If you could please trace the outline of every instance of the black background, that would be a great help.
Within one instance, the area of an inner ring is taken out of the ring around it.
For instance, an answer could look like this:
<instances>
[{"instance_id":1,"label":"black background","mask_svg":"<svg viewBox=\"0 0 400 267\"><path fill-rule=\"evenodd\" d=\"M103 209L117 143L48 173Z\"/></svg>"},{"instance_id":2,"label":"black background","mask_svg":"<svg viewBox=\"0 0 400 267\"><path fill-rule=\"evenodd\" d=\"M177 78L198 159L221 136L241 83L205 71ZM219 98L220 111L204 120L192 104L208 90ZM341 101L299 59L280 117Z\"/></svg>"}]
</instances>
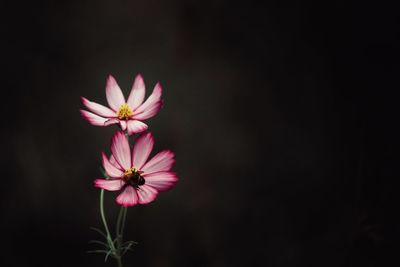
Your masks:
<instances>
[{"instance_id":1,"label":"black background","mask_svg":"<svg viewBox=\"0 0 400 267\"><path fill-rule=\"evenodd\" d=\"M92 186L93 179L99 177L100 151L107 150L115 128L90 127L79 115L80 95L105 105L105 77L112 73L127 96L136 73L143 73L148 93L159 80L163 86L165 106L157 116L147 121L156 139L156 150L173 149L177 155L176 171L181 179L175 189L160 195L153 204L129 208L126 237L140 243L124 260L127 266L393 266L399 264L399 141L399 35L398 8L393 4L343 1L285 2L183 1L51 1L11 2L2 6L2 131L1 242L0 266L116 266L113 260L104 264L102 256L85 253L93 247L86 242L99 237L89 227L101 227L98 205L98 190ZM109 218L115 217L118 209L114 201L115 194L108 193L106 206Z\"/></svg>"}]
</instances>

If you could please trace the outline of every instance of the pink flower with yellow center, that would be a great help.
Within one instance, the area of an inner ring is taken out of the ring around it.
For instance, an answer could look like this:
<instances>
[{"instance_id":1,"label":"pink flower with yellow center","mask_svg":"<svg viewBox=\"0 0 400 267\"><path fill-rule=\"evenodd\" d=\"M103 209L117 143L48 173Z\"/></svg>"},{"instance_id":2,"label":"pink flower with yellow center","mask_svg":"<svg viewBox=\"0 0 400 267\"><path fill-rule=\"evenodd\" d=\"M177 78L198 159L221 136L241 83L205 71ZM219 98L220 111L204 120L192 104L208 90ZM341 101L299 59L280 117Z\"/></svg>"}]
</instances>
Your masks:
<instances>
[{"instance_id":1,"label":"pink flower with yellow center","mask_svg":"<svg viewBox=\"0 0 400 267\"><path fill-rule=\"evenodd\" d=\"M139 73L136 77L127 101L126 101L122 92L115 79L109 74L106 85L106 96L109 107L104 106L98 103L92 102L85 98L81 97L82 102L90 112L86 110L80 110L82 117L91 124L97 126L107 126L113 124L119 124L123 131L127 130L128 134L131 135L135 133L139 133L146 130L149 127L141 121L152 117L158 113L162 105L162 101L161 97L162 93L162 89L159 83L156 84L152 93L144 103L145 91L145 85L142 77Z\"/></svg>"},{"instance_id":2,"label":"pink flower with yellow center","mask_svg":"<svg viewBox=\"0 0 400 267\"><path fill-rule=\"evenodd\" d=\"M131 152L128 140L124 133L120 131L113 135L111 149L112 155L109 160L106 155L102 152L102 160L103 166L107 174L111 179L96 179L94 182L95 186L110 191L114 191L123 190L116 199L117 203L125 207L140 204L146 204L152 202L161 191L165 191L173 187L179 179L175 173L170 171L175 161L173 152L168 150L161 151L149 160L147 160L153 148L154 143L154 139L151 133L142 134L136 141Z\"/></svg>"}]
</instances>

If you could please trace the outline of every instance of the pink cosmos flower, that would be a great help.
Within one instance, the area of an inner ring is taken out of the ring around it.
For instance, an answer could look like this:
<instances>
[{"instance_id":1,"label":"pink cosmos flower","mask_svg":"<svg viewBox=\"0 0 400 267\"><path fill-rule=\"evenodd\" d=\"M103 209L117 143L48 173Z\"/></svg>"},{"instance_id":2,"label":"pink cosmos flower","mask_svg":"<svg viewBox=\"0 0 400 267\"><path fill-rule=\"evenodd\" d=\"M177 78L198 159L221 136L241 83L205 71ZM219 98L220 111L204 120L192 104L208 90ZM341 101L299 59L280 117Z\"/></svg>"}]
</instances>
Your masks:
<instances>
[{"instance_id":1,"label":"pink cosmos flower","mask_svg":"<svg viewBox=\"0 0 400 267\"><path fill-rule=\"evenodd\" d=\"M162 105L162 101L161 97L162 93L162 89L159 83L156 84L152 93L143 104L145 93L145 85L142 77L139 73L136 77L127 101L126 101L122 92L115 79L110 75L108 76L106 86L106 96L109 108L94 102L92 102L85 98L81 97L82 102L91 112L84 110L80 110L82 117L91 124L97 126L107 126L113 124L119 124L123 131L127 130L129 135L130 135L144 131L149 127L141 121L150 118L157 114Z\"/></svg>"},{"instance_id":2,"label":"pink cosmos flower","mask_svg":"<svg viewBox=\"0 0 400 267\"><path fill-rule=\"evenodd\" d=\"M154 139L151 133L142 134L135 143L133 148L132 153L127 138L121 130L113 136L111 148L112 155L109 160L106 155L102 152L102 160L103 166L107 174L111 179L107 180L103 179L96 179L94 182L95 186L110 191L114 191L123 190L116 199L117 203L125 207L140 204L146 204L152 202L160 191L165 191L173 187L179 179L175 173L170 171L175 161L173 152L168 150L161 151L148 161L147 160L152 150L154 143Z\"/></svg>"}]
</instances>

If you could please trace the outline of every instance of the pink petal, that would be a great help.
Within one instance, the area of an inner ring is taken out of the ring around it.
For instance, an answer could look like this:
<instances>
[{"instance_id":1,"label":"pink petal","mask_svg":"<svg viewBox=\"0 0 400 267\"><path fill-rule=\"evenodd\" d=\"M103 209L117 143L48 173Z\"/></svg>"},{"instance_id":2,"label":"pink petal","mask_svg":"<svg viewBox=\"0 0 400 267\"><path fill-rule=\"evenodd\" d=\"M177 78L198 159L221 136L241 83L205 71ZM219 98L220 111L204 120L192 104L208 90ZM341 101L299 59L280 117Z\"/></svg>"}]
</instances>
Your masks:
<instances>
[{"instance_id":1,"label":"pink petal","mask_svg":"<svg viewBox=\"0 0 400 267\"><path fill-rule=\"evenodd\" d=\"M138 204L138 198L136 190L131 186L127 186L123 192L119 194L117 198L116 197L116 202L121 205L125 207L132 206Z\"/></svg>"},{"instance_id":2,"label":"pink petal","mask_svg":"<svg viewBox=\"0 0 400 267\"><path fill-rule=\"evenodd\" d=\"M145 133L147 134L142 134L136 141L134 147L132 151L132 166L140 170L145 162L146 162L153 148L154 143L154 139L151 133Z\"/></svg>"},{"instance_id":3,"label":"pink petal","mask_svg":"<svg viewBox=\"0 0 400 267\"><path fill-rule=\"evenodd\" d=\"M172 167L175 161L173 152L169 150L164 150L155 155L152 159L147 162L140 170L144 172L145 174L149 174L157 172L165 171L169 171Z\"/></svg>"},{"instance_id":4,"label":"pink petal","mask_svg":"<svg viewBox=\"0 0 400 267\"><path fill-rule=\"evenodd\" d=\"M94 114L85 110L80 110L80 112L83 118L91 124L97 126L104 126L104 124L107 119Z\"/></svg>"},{"instance_id":5,"label":"pink petal","mask_svg":"<svg viewBox=\"0 0 400 267\"><path fill-rule=\"evenodd\" d=\"M105 170L108 176L112 178L120 178L123 176L124 172L118 168L109 161L107 157L103 152L102 154L102 163Z\"/></svg>"},{"instance_id":6,"label":"pink petal","mask_svg":"<svg viewBox=\"0 0 400 267\"><path fill-rule=\"evenodd\" d=\"M120 166L115 159L113 155L111 155L109 160L111 164L118 168L122 168Z\"/></svg>"},{"instance_id":7,"label":"pink petal","mask_svg":"<svg viewBox=\"0 0 400 267\"><path fill-rule=\"evenodd\" d=\"M158 113L157 107L159 110L162 101L161 100L162 91L161 84L157 83L152 93L146 101L134 111L134 115L132 117L133 119L137 119L141 117L149 118L150 115L153 116L155 115L155 109ZM146 115L140 116L138 115L145 112L146 112ZM150 113L148 112L151 111Z\"/></svg>"},{"instance_id":8,"label":"pink petal","mask_svg":"<svg viewBox=\"0 0 400 267\"><path fill-rule=\"evenodd\" d=\"M106 84L106 96L109 106L116 112L117 112L120 106L125 103L125 99L121 90L114 78L113 76L109 75Z\"/></svg>"},{"instance_id":9,"label":"pink petal","mask_svg":"<svg viewBox=\"0 0 400 267\"><path fill-rule=\"evenodd\" d=\"M143 176L145 180L145 184L150 186L154 188L159 191L165 191L171 188L175 185L178 180L178 179L177 175L173 172L157 172L151 174L143 175Z\"/></svg>"},{"instance_id":10,"label":"pink petal","mask_svg":"<svg viewBox=\"0 0 400 267\"><path fill-rule=\"evenodd\" d=\"M131 157L129 144L127 139L125 135L122 131L119 131L113 136L112 141L111 150L113 155L118 163L123 169L123 170L127 170L131 168Z\"/></svg>"},{"instance_id":11,"label":"pink petal","mask_svg":"<svg viewBox=\"0 0 400 267\"><path fill-rule=\"evenodd\" d=\"M140 105L141 105L144 99L145 93L145 85L142 77L140 74L136 76L130 94L128 98L127 103L133 111L135 109Z\"/></svg>"},{"instance_id":12,"label":"pink petal","mask_svg":"<svg viewBox=\"0 0 400 267\"><path fill-rule=\"evenodd\" d=\"M162 106L162 100L160 100L160 101L156 103L142 112L142 113L135 115L132 116L133 119L142 120L144 120L152 117L158 113Z\"/></svg>"},{"instance_id":13,"label":"pink petal","mask_svg":"<svg viewBox=\"0 0 400 267\"><path fill-rule=\"evenodd\" d=\"M131 135L136 133L140 133L147 130L148 126L147 125L140 121L133 120L129 120L128 123L128 134Z\"/></svg>"},{"instance_id":14,"label":"pink petal","mask_svg":"<svg viewBox=\"0 0 400 267\"><path fill-rule=\"evenodd\" d=\"M95 187L101 188L110 191L116 191L121 189L124 184L123 180L120 179L114 180L96 179L94 182Z\"/></svg>"},{"instance_id":15,"label":"pink petal","mask_svg":"<svg viewBox=\"0 0 400 267\"><path fill-rule=\"evenodd\" d=\"M109 120L105 121L104 125L107 126L114 124L119 123L119 119L115 118L110 118L112 119L107 119Z\"/></svg>"},{"instance_id":16,"label":"pink petal","mask_svg":"<svg viewBox=\"0 0 400 267\"><path fill-rule=\"evenodd\" d=\"M98 115L105 117L116 117L116 113L112 110L104 106L94 102L92 102L87 99L83 97L81 97L81 100L83 104L84 105L91 111L97 114Z\"/></svg>"},{"instance_id":17,"label":"pink petal","mask_svg":"<svg viewBox=\"0 0 400 267\"><path fill-rule=\"evenodd\" d=\"M127 127L127 122L124 120L120 120L119 123L120 121L120 126L123 131L125 131Z\"/></svg>"},{"instance_id":18,"label":"pink petal","mask_svg":"<svg viewBox=\"0 0 400 267\"><path fill-rule=\"evenodd\" d=\"M141 185L137 191L137 192L139 199L139 204L147 204L155 200L156 197L158 193L157 190L147 185Z\"/></svg>"}]
</instances>

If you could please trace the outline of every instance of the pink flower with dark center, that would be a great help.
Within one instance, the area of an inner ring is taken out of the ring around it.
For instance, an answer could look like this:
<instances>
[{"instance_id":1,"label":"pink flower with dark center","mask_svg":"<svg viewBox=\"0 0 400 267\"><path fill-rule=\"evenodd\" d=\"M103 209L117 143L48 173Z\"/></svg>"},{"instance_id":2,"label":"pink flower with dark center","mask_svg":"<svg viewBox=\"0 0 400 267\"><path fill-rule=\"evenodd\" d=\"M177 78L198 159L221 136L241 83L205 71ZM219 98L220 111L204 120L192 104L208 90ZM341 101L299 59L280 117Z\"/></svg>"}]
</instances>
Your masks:
<instances>
[{"instance_id":1,"label":"pink flower with dark center","mask_svg":"<svg viewBox=\"0 0 400 267\"><path fill-rule=\"evenodd\" d=\"M94 182L95 186L110 191L114 191L123 190L116 199L117 203L125 207L140 204L146 204L152 202L160 191L165 191L173 187L179 179L175 173L170 171L175 161L173 152L168 150L161 151L149 160L147 160L153 148L154 143L154 139L151 133L142 134L135 142L132 153L127 138L121 130L113 136L111 148L112 155L109 160L106 155L102 153L103 166L107 174L111 179L107 180L103 179L96 179Z\"/></svg>"},{"instance_id":2,"label":"pink flower with dark center","mask_svg":"<svg viewBox=\"0 0 400 267\"><path fill-rule=\"evenodd\" d=\"M91 124L97 126L107 126L113 124L119 124L123 131L127 130L129 135L130 135L144 131L149 127L141 121L150 118L157 114L162 105L162 101L161 97L162 93L162 89L159 83L156 84L152 93L144 103L143 103L145 95L145 85L142 77L139 73L136 77L127 101L113 76L109 75L106 84L106 96L109 107L104 106L98 103L92 102L85 98L81 97L82 102L90 112L85 110L80 110L82 117Z\"/></svg>"}]
</instances>

